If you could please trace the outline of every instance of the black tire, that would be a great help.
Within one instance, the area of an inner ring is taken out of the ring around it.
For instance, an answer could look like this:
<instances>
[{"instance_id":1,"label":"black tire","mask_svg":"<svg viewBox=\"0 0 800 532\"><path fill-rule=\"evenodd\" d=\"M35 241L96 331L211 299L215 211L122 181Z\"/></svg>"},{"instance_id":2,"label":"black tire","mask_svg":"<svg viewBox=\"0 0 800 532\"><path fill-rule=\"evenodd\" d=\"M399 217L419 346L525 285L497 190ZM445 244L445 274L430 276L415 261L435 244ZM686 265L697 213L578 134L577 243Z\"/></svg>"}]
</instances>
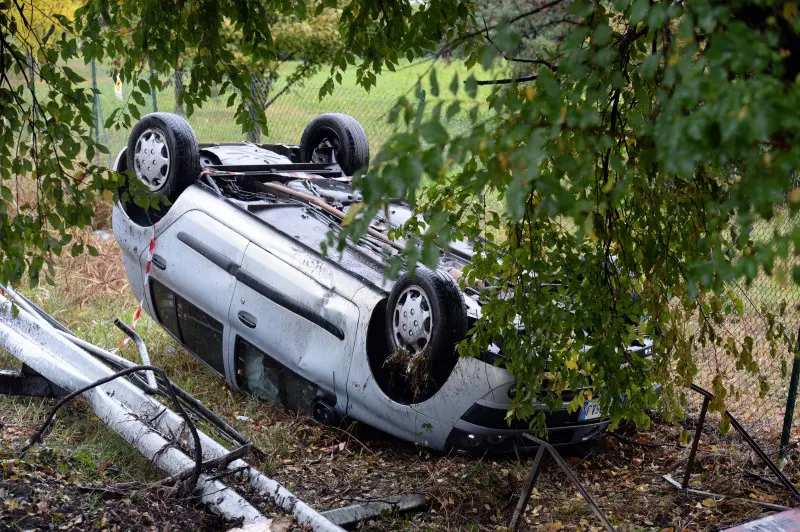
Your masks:
<instances>
[{"instance_id":1,"label":"black tire","mask_svg":"<svg viewBox=\"0 0 800 532\"><path fill-rule=\"evenodd\" d=\"M355 119L348 115L340 113L327 113L318 116L311 121L305 129L300 142L300 154L302 162L318 162L325 163L329 161L325 155L324 151L317 151L321 145L325 146L326 140L334 149L336 161L346 175L352 175L369 164L369 145L363 128Z\"/></svg>"},{"instance_id":2,"label":"black tire","mask_svg":"<svg viewBox=\"0 0 800 532\"><path fill-rule=\"evenodd\" d=\"M129 137L126 156L127 166L154 195L163 195L171 202L175 201L184 190L195 181L200 172L199 150L196 136L192 128L184 118L172 113L159 112L145 115L134 126ZM163 206L155 210L162 215L167 210ZM142 152L150 151L146 159Z\"/></svg>"},{"instance_id":3,"label":"black tire","mask_svg":"<svg viewBox=\"0 0 800 532\"><path fill-rule=\"evenodd\" d=\"M438 391L450 375L458 359L456 346L466 335L468 325L464 297L455 280L441 270L433 271L424 267L418 267L413 277L406 272L398 279L388 298L385 316L385 332L389 350L387 361L393 388L401 392L407 402L422 402ZM430 326L411 318L414 309L424 309L423 293L429 306ZM403 363L393 368L393 359L399 356ZM419 375L413 367L422 367L425 374ZM419 300L414 304L414 293L419 293ZM412 332L403 327L407 322L408 328L417 327ZM405 311L412 314L405 316L399 314ZM419 360L424 366L416 365Z\"/></svg>"}]
</instances>

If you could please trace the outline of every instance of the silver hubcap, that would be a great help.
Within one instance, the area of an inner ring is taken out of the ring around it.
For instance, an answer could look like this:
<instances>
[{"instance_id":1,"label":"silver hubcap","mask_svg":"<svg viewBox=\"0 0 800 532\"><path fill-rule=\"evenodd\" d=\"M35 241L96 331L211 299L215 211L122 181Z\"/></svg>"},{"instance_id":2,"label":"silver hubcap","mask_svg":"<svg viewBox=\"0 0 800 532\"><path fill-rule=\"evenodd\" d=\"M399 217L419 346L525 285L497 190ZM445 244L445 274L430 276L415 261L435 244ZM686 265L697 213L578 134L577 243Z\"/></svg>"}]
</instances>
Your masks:
<instances>
[{"instance_id":1,"label":"silver hubcap","mask_svg":"<svg viewBox=\"0 0 800 532\"><path fill-rule=\"evenodd\" d=\"M135 146L134 163L136 176L152 191L158 191L163 187L170 169L170 153L163 132L158 129L147 129L138 138Z\"/></svg>"},{"instance_id":2,"label":"silver hubcap","mask_svg":"<svg viewBox=\"0 0 800 532\"><path fill-rule=\"evenodd\" d=\"M403 291L398 299L393 318L393 331L397 346L406 349L412 356L418 354L428 347L431 337L433 325L433 316L430 303L422 288L415 285L411 285Z\"/></svg>"}]
</instances>

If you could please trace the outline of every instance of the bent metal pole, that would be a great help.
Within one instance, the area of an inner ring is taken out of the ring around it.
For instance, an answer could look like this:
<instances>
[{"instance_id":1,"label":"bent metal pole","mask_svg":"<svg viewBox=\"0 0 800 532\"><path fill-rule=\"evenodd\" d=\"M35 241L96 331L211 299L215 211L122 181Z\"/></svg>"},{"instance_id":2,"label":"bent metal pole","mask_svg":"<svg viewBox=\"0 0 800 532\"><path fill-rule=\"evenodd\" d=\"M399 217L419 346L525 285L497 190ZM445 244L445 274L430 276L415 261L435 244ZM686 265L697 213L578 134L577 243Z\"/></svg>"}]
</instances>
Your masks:
<instances>
[{"instance_id":1,"label":"bent metal pole","mask_svg":"<svg viewBox=\"0 0 800 532\"><path fill-rule=\"evenodd\" d=\"M86 392L82 396L91 406L100 419L134 446L157 466L169 474L178 474L193 467L193 460L182 451L171 445L161 434L177 434L179 439L186 431L185 423L179 415L125 379L116 379ZM12 311L12 304L6 297L0 296L0 346L44 377L66 390L73 391L115 373L109 367L58 333L54 328L18 304L16 313ZM296 516L300 524L309 524L312 530L338 532L342 530L279 484L242 460L235 460L228 465L229 469L245 468L251 485L256 490L272 499L279 507ZM266 519L259 511L232 489L206 475L201 475L197 490L202 500L227 518L241 519L246 523L262 522ZM204 461L227 455L230 451L204 433L199 432ZM154 419L153 426L147 425L140 420Z\"/></svg>"}]
</instances>

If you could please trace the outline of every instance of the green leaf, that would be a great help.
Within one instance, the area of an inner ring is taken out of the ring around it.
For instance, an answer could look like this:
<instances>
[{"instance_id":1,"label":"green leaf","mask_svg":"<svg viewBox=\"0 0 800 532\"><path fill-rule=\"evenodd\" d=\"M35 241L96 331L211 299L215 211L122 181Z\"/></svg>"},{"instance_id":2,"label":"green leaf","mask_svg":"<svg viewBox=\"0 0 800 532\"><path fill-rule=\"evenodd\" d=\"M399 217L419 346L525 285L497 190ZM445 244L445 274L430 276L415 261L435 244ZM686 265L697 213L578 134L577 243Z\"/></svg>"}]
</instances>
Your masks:
<instances>
[{"instance_id":1,"label":"green leaf","mask_svg":"<svg viewBox=\"0 0 800 532\"><path fill-rule=\"evenodd\" d=\"M420 127L420 133L425 140L431 144L440 145L447 143L449 139L449 136L447 131L441 123L437 121L430 121L423 123Z\"/></svg>"},{"instance_id":2,"label":"green leaf","mask_svg":"<svg viewBox=\"0 0 800 532\"><path fill-rule=\"evenodd\" d=\"M342 227L348 227L352 223L359 211L363 209L365 203L354 203L349 206L346 212L344 217L341 222Z\"/></svg>"},{"instance_id":3,"label":"green leaf","mask_svg":"<svg viewBox=\"0 0 800 532\"><path fill-rule=\"evenodd\" d=\"M592 41L594 45L599 46L604 46L610 42L612 34L613 33L611 27L607 24L604 23L599 25L594 29L594 33L592 35Z\"/></svg>"},{"instance_id":4,"label":"green leaf","mask_svg":"<svg viewBox=\"0 0 800 532\"><path fill-rule=\"evenodd\" d=\"M427 241L423 244L422 253L422 262L430 268L435 269L439 263L440 253L439 247L435 243L431 241Z\"/></svg>"},{"instance_id":5,"label":"green leaf","mask_svg":"<svg viewBox=\"0 0 800 532\"><path fill-rule=\"evenodd\" d=\"M661 58L660 54L649 55L640 65L639 68L641 74L644 79L648 80L652 80L656 73L658 67L660 63Z\"/></svg>"},{"instance_id":6,"label":"green leaf","mask_svg":"<svg viewBox=\"0 0 800 532\"><path fill-rule=\"evenodd\" d=\"M475 98L477 94L477 81L474 76L471 73L464 83L465 89L467 93L470 98Z\"/></svg>"},{"instance_id":7,"label":"green leaf","mask_svg":"<svg viewBox=\"0 0 800 532\"><path fill-rule=\"evenodd\" d=\"M800 285L800 266L795 266L792 271L792 279L795 284Z\"/></svg>"},{"instance_id":8,"label":"green leaf","mask_svg":"<svg viewBox=\"0 0 800 532\"><path fill-rule=\"evenodd\" d=\"M631 24L637 24L645 20L648 15L650 8L650 0L634 0L631 9L630 16L630 20Z\"/></svg>"},{"instance_id":9,"label":"green leaf","mask_svg":"<svg viewBox=\"0 0 800 532\"><path fill-rule=\"evenodd\" d=\"M460 89L460 85L458 73L456 71L453 75L451 82L449 86L449 89L452 95L457 95Z\"/></svg>"},{"instance_id":10,"label":"green leaf","mask_svg":"<svg viewBox=\"0 0 800 532\"><path fill-rule=\"evenodd\" d=\"M439 97L439 86L437 78L437 71L434 67L431 71L429 78L431 94L435 97Z\"/></svg>"},{"instance_id":11,"label":"green leaf","mask_svg":"<svg viewBox=\"0 0 800 532\"><path fill-rule=\"evenodd\" d=\"M132 91L131 96L136 103L141 106L145 106L146 104L144 97L141 92L136 91Z\"/></svg>"}]
</instances>

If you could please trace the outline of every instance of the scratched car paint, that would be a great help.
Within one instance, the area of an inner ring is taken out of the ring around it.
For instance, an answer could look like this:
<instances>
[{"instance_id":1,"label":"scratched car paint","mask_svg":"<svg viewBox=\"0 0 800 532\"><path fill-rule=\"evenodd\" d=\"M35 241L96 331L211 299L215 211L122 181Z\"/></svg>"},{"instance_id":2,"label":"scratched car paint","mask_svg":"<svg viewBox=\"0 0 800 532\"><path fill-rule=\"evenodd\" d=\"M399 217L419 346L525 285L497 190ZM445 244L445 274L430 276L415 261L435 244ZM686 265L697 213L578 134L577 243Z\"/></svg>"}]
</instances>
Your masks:
<instances>
[{"instance_id":1,"label":"scratched car paint","mask_svg":"<svg viewBox=\"0 0 800 532\"><path fill-rule=\"evenodd\" d=\"M384 235L413 215L406 204L394 202L386 215L374 219L370 235L338 252L325 254L320 250L329 232L341 230L341 217L360 198L338 160L347 160L346 146L326 138L316 146L194 143L195 173L167 210L152 211L117 201L113 213L114 234L120 244L130 285L146 312L232 388L286 407L308 411L327 424L348 416L400 438L438 450L505 451L526 446L527 423L505 421L515 380L503 366L499 349L487 349L484 358L457 357L454 348L481 313L480 291L459 288L454 279L471 258L472 248L461 241L442 251L438 272L422 269L423 277L387 279L384 273L385 256L399 251ZM578 412L567 412L566 407L547 414L548 438L558 445L596 438L609 423L591 402ZM163 136L164 154L178 151L169 143L171 119L159 122L160 113L143 118L149 129L134 129L128 148L119 154L114 168L120 171L143 167L144 177L170 175L178 161L162 156L172 166L146 170L147 161L138 152L145 134L157 151L159 130ZM423 386L411 378L423 356L435 361L422 372ZM149 243L155 233L156 243L149 279L144 285ZM629 350L643 356L652 349L650 340ZM352 119L332 123L354 128Z\"/></svg>"}]
</instances>

